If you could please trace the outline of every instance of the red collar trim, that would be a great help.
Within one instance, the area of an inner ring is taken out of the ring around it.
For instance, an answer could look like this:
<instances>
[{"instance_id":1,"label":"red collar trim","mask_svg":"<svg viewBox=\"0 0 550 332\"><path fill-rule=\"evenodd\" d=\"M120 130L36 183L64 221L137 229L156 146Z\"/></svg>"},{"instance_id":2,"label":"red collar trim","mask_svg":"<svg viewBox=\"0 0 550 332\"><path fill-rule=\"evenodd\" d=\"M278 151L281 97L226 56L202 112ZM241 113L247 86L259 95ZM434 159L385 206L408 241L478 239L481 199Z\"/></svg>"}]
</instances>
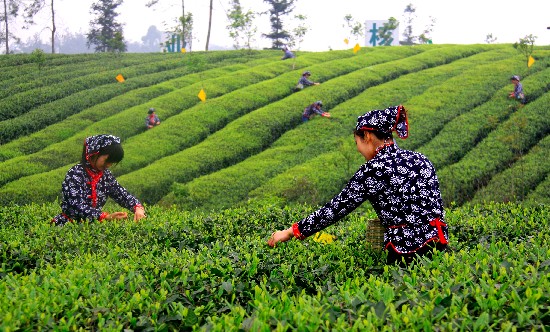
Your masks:
<instances>
[{"instance_id":1,"label":"red collar trim","mask_svg":"<svg viewBox=\"0 0 550 332\"><path fill-rule=\"evenodd\" d=\"M91 196L87 197L92 199L92 207L95 208L97 204L97 193L96 186L103 174L103 172L102 171L98 172L97 173L92 170L89 168L85 168L87 173L91 178L91 182L87 183L91 185L91 189L92 191Z\"/></svg>"},{"instance_id":2,"label":"red collar trim","mask_svg":"<svg viewBox=\"0 0 550 332\"><path fill-rule=\"evenodd\" d=\"M375 153L375 157L379 152L379 151L383 150L385 148L394 144L393 140L391 141L386 143L376 148Z\"/></svg>"}]
</instances>

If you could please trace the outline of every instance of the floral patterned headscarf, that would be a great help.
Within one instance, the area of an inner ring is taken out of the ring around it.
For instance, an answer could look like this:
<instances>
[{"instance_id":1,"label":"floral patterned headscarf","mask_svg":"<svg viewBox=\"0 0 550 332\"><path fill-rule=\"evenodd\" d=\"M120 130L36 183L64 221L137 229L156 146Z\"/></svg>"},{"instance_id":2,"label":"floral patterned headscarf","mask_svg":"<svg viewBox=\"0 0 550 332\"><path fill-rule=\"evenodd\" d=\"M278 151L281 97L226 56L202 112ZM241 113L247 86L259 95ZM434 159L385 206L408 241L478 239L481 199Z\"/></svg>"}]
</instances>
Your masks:
<instances>
[{"instance_id":1,"label":"floral patterned headscarf","mask_svg":"<svg viewBox=\"0 0 550 332\"><path fill-rule=\"evenodd\" d=\"M394 131L396 131L399 137L403 139L407 139L409 130L408 121L405 108L401 105L390 107L384 110L375 110L368 112L363 115L358 117L356 128L357 131L377 131L390 134Z\"/></svg>"},{"instance_id":2,"label":"floral patterned headscarf","mask_svg":"<svg viewBox=\"0 0 550 332\"><path fill-rule=\"evenodd\" d=\"M107 146L114 144L120 144L120 138L112 135L100 134L102 135L97 135L86 138L84 143L86 160L89 161L90 157L94 155L99 153L99 150Z\"/></svg>"}]
</instances>

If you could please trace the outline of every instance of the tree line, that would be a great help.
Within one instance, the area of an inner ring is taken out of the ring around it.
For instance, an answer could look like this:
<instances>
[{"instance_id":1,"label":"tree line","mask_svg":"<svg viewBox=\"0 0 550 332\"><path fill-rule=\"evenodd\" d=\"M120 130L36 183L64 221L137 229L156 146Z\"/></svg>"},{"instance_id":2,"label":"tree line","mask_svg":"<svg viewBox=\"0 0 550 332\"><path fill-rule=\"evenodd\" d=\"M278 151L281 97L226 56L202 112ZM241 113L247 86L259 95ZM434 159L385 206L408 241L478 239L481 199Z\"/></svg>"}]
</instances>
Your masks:
<instances>
[{"instance_id":1,"label":"tree line","mask_svg":"<svg viewBox=\"0 0 550 332\"><path fill-rule=\"evenodd\" d=\"M4 47L4 54L14 53L13 42L18 46L18 51L30 52L34 49L44 49L48 46L52 53L83 53L81 44L97 52L148 52L168 49L172 41L170 36L178 36L182 49L191 50L195 39L193 32L193 14L185 10L185 0L181 0L181 15L174 19L171 26L166 26L166 36L154 26L150 27L146 35L142 37L142 45L129 43L124 38L123 24L119 20L118 8L122 5L124 0L97 0L89 7L92 18L88 31L84 34L66 34L60 38L57 33L56 20L56 10L59 5L55 0L2 0L3 10L1 14L0 42ZM286 46L290 48L299 48L310 28L307 24L307 16L300 14L293 14L297 0L263 0L268 9L261 12L255 12L242 6L239 0L229 0L229 8L226 13L228 23L226 27L235 49L251 48L258 30L253 21L259 17L268 17L271 29L268 33L261 33L262 37L271 40L271 48L280 49ZM49 22L42 28L51 31L49 45L44 44L37 33L26 45L21 43L20 37L13 33L14 27L26 29L37 24L34 18L40 13L49 13ZM410 4L405 9L405 24L403 44L424 43L432 42L429 36L436 20L431 17L431 23L420 36L413 36L412 27L415 11L414 5ZM363 36L363 27L361 23L355 22L350 14L344 17L345 24L350 30L350 34L357 38ZM393 16L379 32L381 38L386 38L400 23ZM209 49L213 4L213 0L210 0L208 28L205 50ZM169 0L149 0L144 6L151 8L163 4L168 4ZM289 19L294 23L294 27L288 28Z\"/></svg>"}]
</instances>

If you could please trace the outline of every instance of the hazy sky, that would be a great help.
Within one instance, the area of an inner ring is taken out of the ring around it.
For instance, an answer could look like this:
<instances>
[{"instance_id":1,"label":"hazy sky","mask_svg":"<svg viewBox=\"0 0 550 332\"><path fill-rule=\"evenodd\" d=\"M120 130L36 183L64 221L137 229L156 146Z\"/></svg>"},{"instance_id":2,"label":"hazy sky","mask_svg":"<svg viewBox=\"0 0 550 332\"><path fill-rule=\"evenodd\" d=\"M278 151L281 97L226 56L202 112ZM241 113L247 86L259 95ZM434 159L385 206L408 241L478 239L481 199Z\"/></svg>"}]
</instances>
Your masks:
<instances>
[{"instance_id":1,"label":"hazy sky","mask_svg":"<svg viewBox=\"0 0 550 332\"><path fill-rule=\"evenodd\" d=\"M297 0L296 7L293 13L306 15L310 29L300 47L301 50L318 51L351 48L352 44L346 45L343 40L350 34L344 26L344 15L351 14L354 19L362 23L366 20L385 20L393 15L404 26L404 10L410 2L417 8L413 34L419 35L431 16L436 19L432 35L433 42L438 44L447 43L469 44L484 43L488 34L492 34L498 43L513 43L530 34L537 36L535 45L550 45L550 0L463 0L459 1L437 0L337 0ZM181 16L181 0L161 0L154 10L145 7L146 0L127 0L119 9L119 21L125 24L124 34L127 41L140 41L152 24L160 30L164 30L165 22L172 24L177 15ZM59 33L65 31L86 33L89 29L90 14L89 9L94 0L56 0L56 20ZM193 13L195 39L193 43L193 50L204 50L206 41L210 0L185 0L185 11ZM210 45L231 47L233 41L228 35L226 13L230 8L229 0L213 0L213 18ZM257 16L255 23L259 32L253 47L258 48L269 47L272 41L261 38L260 33L270 33L270 28L268 15ZM262 0L241 0L241 6L256 12L268 10L268 4ZM47 30L40 33L46 41L49 35ZM285 27L291 28L294 22L287 20ZM360 42L361 47L365 45L364 38Z\"/></svg>"}]
</instances>

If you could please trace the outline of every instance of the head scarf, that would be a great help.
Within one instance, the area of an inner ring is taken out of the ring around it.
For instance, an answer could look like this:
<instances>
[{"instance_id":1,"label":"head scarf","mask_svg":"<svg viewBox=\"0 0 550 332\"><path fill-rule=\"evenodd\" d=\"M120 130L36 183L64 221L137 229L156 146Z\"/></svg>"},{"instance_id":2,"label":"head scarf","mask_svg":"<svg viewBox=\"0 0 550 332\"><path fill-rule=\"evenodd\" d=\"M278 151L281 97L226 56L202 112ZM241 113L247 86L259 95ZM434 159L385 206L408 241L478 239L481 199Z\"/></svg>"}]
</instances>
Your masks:
<instances>
[{"instance_id":1,"label":"head scarf","mask_svg":"<svg viewBox=\"0 0 550 332\"><path fill-rule=\"evenodd\" d=\"M401 105L390 107L384 110L375 110L368 112L363 115L358 117L356 128L357 131L377 131L390 134L395 130L400 138L405 139L408 137L408 121L405 108Z\"/></svg>"},{"instance_id":2,"label":"head scarf","mask_svg":"<svg viewBox=\"0 0 550 332\"><path fill-rule=\"evenodd\" d=\"M112 135L101 134L99 135L91 136L85 139L84 145L86 149L86 160L88 161L91 156L98 154L100 149L113 144L120 144L120 138Z\"/></svg>"}]
</instances>

